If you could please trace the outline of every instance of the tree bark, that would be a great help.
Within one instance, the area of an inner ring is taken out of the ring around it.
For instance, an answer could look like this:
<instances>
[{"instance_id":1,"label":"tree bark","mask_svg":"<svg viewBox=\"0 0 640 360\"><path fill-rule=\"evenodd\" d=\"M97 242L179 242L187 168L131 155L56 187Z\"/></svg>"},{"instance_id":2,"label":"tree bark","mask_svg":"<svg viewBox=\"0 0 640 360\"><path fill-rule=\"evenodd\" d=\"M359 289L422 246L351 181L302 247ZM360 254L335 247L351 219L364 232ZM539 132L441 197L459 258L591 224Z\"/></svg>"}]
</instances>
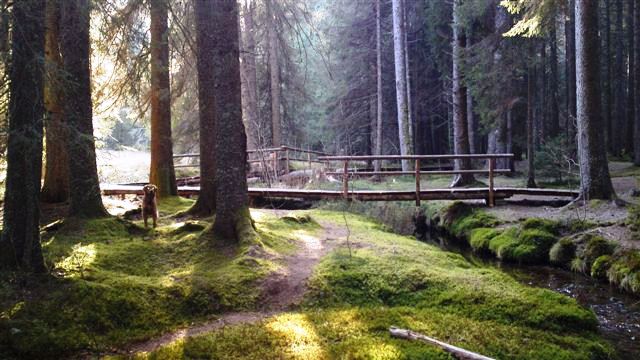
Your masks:
<instances>
[{"instance_id":1,"label":"tree bark","mask_svg":"<svg viewBox=\"0 0 640 360\"><path fill-rule=\"evenodd\" d=\"M64 112L68 126L67 152L70 156L69 162L70 186L73 190L70 194L70 208L69 212L71 216L94 218L108 216L102 202L96 162L95 144L93 135L91 87L90 54L90 7L89 0L63 0L61 4L61 50L66 78L64 98Z\"/></svg>"},{"instance_id":2,"label":"tree bark","mask_svg":"<svg viewBox=\"0 0 640 360\"><path fill-rule=\"evenodd\" d=\"M607 143L606 147L611 150L613 149L614 136L613 132L612 115L612 89L611 85L612 77L611 54L611 33L610 10L610 1L605 1L605 17L604 42L605 40L604 49L605 53L603 58L606 62L604 70L605 72L605 78L601 79L604 86L603 92L604 102L603 100L604 112L604 121L606 125L606 135Z\"/></svg>"},{"instance_id":3,"label":"tree bark","mask_svg":"<svg viewBox=\"0 0 640 360\"><path fill-rule=\"evenodd\" d=\"M606 153L606 148L602 135L604 129L600 115L599 80L599 61L600 57L598 42L598 0L575 0L576 46L576 60L578 139L578 144L580 163L581 189L583 196L589 199L614 199L615 195L610 178Z\"/></svg>"},{"instance_id":4,"label":"tree bark","mask_svg":"<svg viewBox=\"0 0 640 360\"><path fill-rule=\"evenodd\" d=\"M453 0L453 28L452 51L452 90L454 145L454 152L456 155L469 154L469 142L467 120L467 88L463 85L463 81L461 72L462 60L462 51L466 44L463 31L460 27L459 8L461 0ZM452 187L469 185L475 182L474 174L457 174L451 184ZM456 170L471 170L471 165L469 159L456 159L454 162Z\"/></svg>"},{"instance_id":5,"label":"tree bark","mask_svg":"<svg viewBox=\"0 0 640 360\"><path fill-rule=\"evenodd\" d=\"M554 18L550 33L550 44L549 42L550 50L550 80L549 84L550 86L551 98L549 119L550 123L549 132L550 137L558 136L560 129L558 95L558 81L560 80L558 74L558 65L557 42L556 22Z\"/></svg>"},{"instance_id":6,"label":"tree bark","mask_svg":"<svg viewBox=\"0 0 640 360\"><path fill-rule=\"evenodd\" d=\"M613 131L613 136L612 151L614 155L619 156L621 155L624 143L625 120L626 116L624 109L624 100L625 96L624 91L625 80L624 82L625 75L623 57L624 48L623 33L623 7L622 0L616 0L616 7L615 42L615 48L614 75L611 79L615 79L614 88Z\"/></svg>"},{"instance_id":7,"label":"tree bark","mask_svg":"<svg viewBox=\"0 0 640 360\"><path fill-rule=\"evenodd\" d=\"M627 95L626 108L627 110L625 138L625 153L629 154L634 151L633 139L635 112L635 72L635 36L636 26L640 25L635 22L635 14L638 10L638 6L636 1L632 1L628 3L627 30L627 50L628 66L627 89Z\"/></svg>"},{"instance_id":8,"label":"tree bark","mask_svg":"<svg viewBox=\"0 0 640 360\"><path fill-rule=\"evenodd\" d=\"M200 173L200 192L197 200L193 207L188 211L189 214L204 217L213 215L216 208L216 101L216 91L214 78L215 66L215 53L216 39L214 35L215 3L209 0L195 0L196 46L198 89L199 117Z\"/></svg>"},{"instance_id":9,"label":"tree bark","mask_svg":"<svg viewBox=\"0 0 640 360\"><path fill-rule=\"evenodd\" d=\"M214 75L216 92L217 128L216 139L218 144L216 154L217 169L216 173L217 185L216 208L216 218L212 229L215 237L236 243L253 241L255 234L248 206L248 200L246 174L247 165L246 136L242 121L242 115L239 60L239 33L233 30L238 29L238 5L236 0L221 0L216 2L213 25L213 32L215 39Z\"/></svg>"},{"instance_id":10,"label":"tree bark","mask_svg":"<svg viewBox=\"0 0 640 360\"><path fill-rule=\"evenodd\" d=\"M254 22L255 2L244 0L243 13L244 32L241 32L241 37L243 48L241 56L242 61L241 66L243 98L243 112L245 120L245 127L247 135L247 147L251 149L257 149L261 147L258 141L257 131L259 118L258 115L257 90L256 51Z\"/></svg>"},{"instance_id":11,"label":"tree bark","mask_svg":"<svg viewBox=\"0 0 640 360\"><path fill-rule=\"evenodd\" d=\"M392 0L393 22L394 48L395 77L397 104L397 113L400 149L400 155L412 155L413 149L411 134L411 125L409 122L409 116L407 86L406 69L406 56L404 42L404 26L402 0ZM403 160L402 165L403 171L409 171L412 167L411 161Z\"/></svg>"},{"instance_id":12,"label":"tree bark","mask_svg":"<svg viewBox=\"0 0 640 360\"><path fill-rule=\"evenodd\" d=\"M150 0L151 36L151 151L150 182L158 187L158 197L177 196L177 189L173 158L171 126L171 103L169 57L168 4L166 0Z\"/></svg>"},{"instance_id":13,"label":"tree bark","mask_svg":"<svg viewBox=\"0 0 640 360\"><path fill-rule=\"evenodd\" d=\"M10 72L9 129L7 161L6 188L4 206L3 231L0 240L0 267L8 269L18 269L31 272L46 272L41 248L39 231L40 211L39 199L42 164L43 114L43 66L41 60L44 56L45 36L44 20L45 16L45 2L41 0L21 0L13 3L12 16L12 64Z\"/></svg>"},{"instance_id":14,"label":"tree bark","mask_svg":"<svg viewBox=\"0 0 640 360\"><path fill-rule=\"evenodd\" d=\"M634 137L634 163L636 166L640 166L640 5L636 5L635 10L635 28L636 32L635 37L635 58L634 65L635 87L634 95L635 99L633 104L635 104Z\"/></svg>"},{"instance_id":15,"label":"tree bark","mask_svg":"<svg viewBox=\"0 0 640 360\"><path fill-rule=\"evenodd\" d=\"M64 121L62 83L62 58L60 54L59 36L60 30L60 9L59 0L47 0L45 26L46 30L45 41L45 70L46 74L45 83L44 102L46 115L45 119L46 139L46 156L44 182L41 195L41 200L46 203L59 203L67 201L69 197L69 166L66 148L66 131Z\"/></svg>"},{"instance_id":16,"label":"tree bark","mask_svg":"<svg viewBox=\"0 0 640 360\"><path fill-rule=\"evenodd\" d=\"M568 5L568 13L566 17L565 28L566 58L566 67L567 107L566 132L568 144L573 144L575 141L575 128L576 106L576 78L575 47L574 0L569 0Z\"/></svg>"},{"instance_id":17,"label":"tree bark","mask_svg":"<svg viewBox=\"0 0 640 360\"><path fill-rule=\"evenodd\" d=\"M282 140L281 101L280 74L280 69L278 53L279 44L276 26L275 15L273 11L273 0L265 0L267 23L269 71L270 77L271 105L272 141L272 146L277 147L283 145Z\"/></svg>"},{"instance_id":18,"label":"tree bark","mask_svg":"<svg viewBox=\"0 0 640 360\"><path fill-rule=\"evenodd\" d=\"M383 122L383 100L382 77L382 42L381 19L381 0L376 0L376 100L376 117L375 140L375 155L382 155L382 144ZM374 171L378 172L381 171L381 160L374 161Z\"/></svg>"},{"instance_id":19,"label":"tree bark","mask_svg":"<svg viewBox=\"0 0 640 360\"><path fill-rule=\"evenodd\" d=\"M537 187L535 180L535 160L534 158L535 154L534 131L534 116L535 98L536 88L535 90L536 74L535 65L530 65L527 76L527 122L526 126L527 146L527 160L528 166L527 187L533 188Z\"/></svg>"}]
</instances>

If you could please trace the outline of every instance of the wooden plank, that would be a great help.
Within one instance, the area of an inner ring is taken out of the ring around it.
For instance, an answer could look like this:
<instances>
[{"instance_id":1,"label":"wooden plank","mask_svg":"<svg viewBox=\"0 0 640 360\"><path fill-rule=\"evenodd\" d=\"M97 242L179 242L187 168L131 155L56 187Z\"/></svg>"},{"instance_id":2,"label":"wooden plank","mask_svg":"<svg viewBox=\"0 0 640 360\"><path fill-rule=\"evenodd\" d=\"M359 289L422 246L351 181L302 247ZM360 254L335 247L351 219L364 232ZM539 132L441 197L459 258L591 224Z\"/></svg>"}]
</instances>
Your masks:
<instances>
[{"instance_id":1,"label":"wooden plank","mask_svg":"<svg viewBox=\"0 0 640 360\"><path fill-rule=\"evenodd\" d=\"M349 161L347 160L344 161L343 180L343 194L345 199L348 199L348 180L349 182L348 165Z\"/></svg>"}]
</instances>

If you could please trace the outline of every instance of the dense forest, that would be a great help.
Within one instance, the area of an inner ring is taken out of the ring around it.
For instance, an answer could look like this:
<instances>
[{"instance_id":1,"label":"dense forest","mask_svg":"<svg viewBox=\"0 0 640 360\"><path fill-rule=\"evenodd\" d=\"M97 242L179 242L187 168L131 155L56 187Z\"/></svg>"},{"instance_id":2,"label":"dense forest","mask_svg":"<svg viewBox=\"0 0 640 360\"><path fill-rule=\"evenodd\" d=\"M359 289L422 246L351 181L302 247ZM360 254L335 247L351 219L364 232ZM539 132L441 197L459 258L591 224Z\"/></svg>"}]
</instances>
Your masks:
<instances>
[{"instance_id":1,"label":"dense forest","mask_svg":"<svg viewBox=\"0 0 640 360\"><path fill-rule=\"evenodd\" d=\"M414 336L388 328L397 325L433 333L448 341L497 358L632 358L640 353L640 311L636 297L640 290L640 185L640 3L634 0L0 0L0 319L0 358L54 358L81 354L173 358L342 358L441 358L447 346L420 348ZM383 222L389 230L421 239L435 231L463 243L474 255L514 264L586 274L594 287L606 283L629 309L619 337L604 330L604 316L577 293L564 294L527 286L498 269L488 270L436 247L382 231L373 221ZM406 206L378 193L412 190L417 207ZM365 205L348 195L360 188L390 203ZM192 341L174 335L153 342L158 336L199 323ZM443 155L448 164L420 166L421 155ZM421 172L432 169L424 199L435 200L421 206ZM292 200L291 189L316 192L311 202ZM338 203L317 202L321 193L345 200ZM346 156L335 170L325 155ZM497 335L481 340L484 326L494 327ZM516 194L520 202L502 202L494 209L494 195L501 201ZM283 199L264 203L269 188ZM292 204L312 210L282 214ZM339 325L358 327L340 335ZM570 194L570 202L553 197ZM216 331L235 324L228 333Z\"/></svg>"}]
</instances>

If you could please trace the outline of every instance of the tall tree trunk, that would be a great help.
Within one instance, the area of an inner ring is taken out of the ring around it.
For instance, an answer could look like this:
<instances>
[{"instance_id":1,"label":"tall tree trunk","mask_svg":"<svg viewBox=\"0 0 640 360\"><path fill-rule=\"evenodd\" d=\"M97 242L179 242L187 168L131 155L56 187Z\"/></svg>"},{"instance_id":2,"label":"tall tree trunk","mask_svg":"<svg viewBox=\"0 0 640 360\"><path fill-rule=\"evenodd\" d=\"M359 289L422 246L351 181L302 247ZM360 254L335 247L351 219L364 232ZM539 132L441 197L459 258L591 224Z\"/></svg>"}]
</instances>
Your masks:
<instances>
[{"instance_id":1,"label":"tall tree trunk","mask_svg":"<svg viewBox=\"0 0 640 360\"><path fill-rule=\"evenodd\" d=\"M453 0L453 28L452 51L452 91L454 143L454 153L457 155L469 154L469 142L467 122L467 90L463 83L461 71L462 61L462 51L466 44L463 31L460 27L459 8L461 0ZM462 186L474 183L475 181L473 174L459 174L455 176L451 186ZM455 159L455 170L471 170L471 164L468 159Z\"/></svg>"},{"instance_id":2,"label":"tall tree trunk","mask_svg":"<svg viewBox=\"0 0 640 360\"><path fill-rule=\"evenodd\" d=\"M238 31L232 31L238 28L238 5L236 0L221 0L216 2L213 21L215 42L214 72L216 95L217 127L216 141L218 145L216 153L217 157L217 170L216 174L217 186L216 218L212 229L217 238L235 242L250 242L255 236L252 221L249 214L246 175L247 154L246 149L246 136L242 121Z\"/></svg>"},{"instance_id":3,"label":"tall tree trunk","mask_svg":"<svg viewBox=\"0 0 640 360\"><path fill-rule=\"evenodd\" d=\"M268 55L270 80L271 102L272 145L276 147L283 145L282 140L281 100L280 73L280 69L278 53L279 43L273 6L273 0L265 0L266 7L268 44Z\"/></svg>"},{"instance_id":4,"label":"tall tree trunk","mask_svg":"<svg viewBox=\"0 0 640 360\"><path fill-rule=\"evenodd\" d=\"M624 110L624 103L625 93L624 95L625 76L623 56L624 49L623 16L623 7L622 0L616 0L616 7L615 42L615 48L614 75L611 80L615 79L614 86L613 132L613 139L612 148L613 154L619 156L621 154L624 143L624 138L623 134L625 130L625 122L626 114Z\"/></svg>"},{"instance_id":5,"label":"tall tree trunk","mask_svg":"<svg viewBox=\"0 0 640 360\"><path fill-rule=\"evenodd\" d=\"M528 165L527 186L533 188L537 187L535 180L535 160L534 158L535 154L534 131L534 119L535 97L536 92L535 85L537 76L536 73L535 65L530 65L527 76L527 121L526 125L527 147L527 161Z\"/></svg>"},{"instance_id":6,"label":"tall tree trunk","mask_svg":"<svg viewBox=\"0 0 640 360\"><path fill-rule=\"evenodd\" d=\"M633 142L635 111L635 76L634 72L635 66L635 35L636 27L640 25L635 22L635 14L638 10L638 5L636 1L632 1L628 3L627 32L627 39L628 43L627 47L628 65L627 92L627 97L626 106L627 110L625 138L625 151L628 155L634 151Z\"/></svg>"},{"instance_id":7,"label":"tall tree trunk","mask_svg":"<svg viewBox=\"0 0 640 360\"><path fill-rule=\"evenodd\" d=\"M549 122L550 120L549 135L550 137L554 137L558 135L560 129L558 95L558 81L560 80L558 74L558 66L557 43L556 21L554 20L551 27L550 38L550 82L550 93L551 91Z\"/></svg>"},{"instance_id":8,"label":"tall tree trunk","mask_svg":"<svg viewBox=\"0 0 640 360\"><path fill-rule=\"evenodd\" d=\"M215 48L217 40L214 35L214 21L215 3L209 0L196 0L195 4L197 74L198 78L199 128L200 164L200 191L197 201L189 211L190 214L200 216L210 216L215 212L216 206L216 109L215 101L216 91L214 78L215 64Z\"/></svg>"},{"instance_id":9,"label":"tall tree trunk","mask_svg":"<svg viewBox=\"0 0 640 360\"><path fill-rule=\"evenodd\" d=\"M580 163L581 187L582 194L589 199L613 199L615 195L612 185L609 172L605 144L602 137L603 125L600 116L599 79L599 61L600 57L598 42L598 0L575 0L576 48L577 109L578 129L578 144Z\"/></svg>"},{"instance_id":10,"label":"tall tree trunk","mask_svg":"<svg viewBox=\"0 0 640 360\"><path fill-rule=\"evenodd\" d=\"M407 89L406 91L407 95L407 116L409 127L409 135L412 140L412 153L415 153L415 142L414 131L415 133L413 115L411 86L410 65L410 53L408 43L409 24L408 17L408 8L406 0L401 0L402 2L403 23L404 33L404 40L403 38L404 46L405 74L405 81Z\"/></svg>"},{"instance_id":11,"label":"tall tree trunk","mask_svg":"<svg viewBox=\"0 0 640 360\"><path fill-rule=\"evenodd\" d=\"M397 104L397 111L400 151L401 155L412 155L413 149L411 134L411 125L409 122L409 115L406 72L406 56L404 42L404 32L403 9L401 0L392 0L393 20L394 50L395 76ZM405 160L401 162L403 171L409 171L412 167L411 161Z\"/></svg>"},{"instance_id":12,"label":"tall tree trunk","mask_svg":"<svg viewBox=\"0 0 640 360\"><path fill-rule=\"evenodd\" d=\"M382 72L382 42L381 19L381 0L376 0L376 101L376 110L375 147L375 155L382 155L382 143L383 121L383 105ZM381 169L381 161L379 160L374 162L374 171L379 172Z\"/></svg>"},{"instance_id":13,"label":"tall tree trunk","mask_svg":"<svg viewBox=\"0 0 640 360\"><path fill-rule=\"evenodd\" d=\"M247 135L247 146L251 149L257 149L261 147L258 142L257 130L259 118L258 115L257 92L256 52L254 22L255 2L247 0L244 1L243 14L244 32L241 33L241 37L243 48L241 55L242 61L241 65L243 100L243 112L245 119L245 127Z\"/></svg>"},{"instance_id":14,"label":"tall tree trunk","mask_svg":"<svg viewBox=\"0 0 640 360\"><path fill-rule=\"evenodd\" d=\"M476 141L477 137L476 130L476 121L474 113L474 109L473 98L470 90L468 85L467 88L467 103L466 105L468 134L469 144L469 150L472 155L477 153ZM467 48L471 47L473 43L473 34L471 30L467 30Z\"/></svg>"},{"instance_id":15,"label":"tall tree trunk","mask_svg":"<svg viewBox=\"0 0 640 360\"><path fill-rule=\"evenodd\" d=\"M636 32L635 37L635 58L634 65L635 87L634 93L635 97L633 104L635 104L634 137L634 163L636 166L640 166L640 5L636 5L635 14L635 28Z\"/></svg>"},{"instance_id":16,"label":"tall tree trunk","mask_svg":"<svg viewBox=\"0 0 640 360\"><path fill-rule=\"evenodd\" d=\"M158 196L163 197L177 195L177 189L173 158L171 123L171 95L170 88L168 12L168 0L150 0L151 36L151 151L150 182L158 187Z\"/></svg>"},{"instance_id":17,"label":"tall tree trunk","mask_svg":"<svg viewBox=\"0 0 640 360\"><path fill-rule=\"evenodd\" d=\"M605 17L604 42L605 40L604 49L605 53L603 58L606 62L604 69L605 74L605 78L601 80L604 86L603 92L604 102L603 100L604 112L604 121L606 125L606 136L607 142L606 146L609 150L613 149L614 135L613 131L612 110L612 89L611 84L612 78L611 53L611 32L610 9L610 1L605 1Z\"/></svg>"},{"instance_id":18,"label":"tall tree trunk","mask_svg":"<svg viewBox=\"0 0 640 360\"><path fill-rule=\"evenodd\" d=\"M66 134L63 109L63 95L61 87L62 81L61 75L63 66L59 43L60 19L60 9L59 0L46 0L46 24L45 49L46 71L44 99L46 114L45 122L46 136L46 156L44 182L42 189L41 200L46 203L58 203L67 201L69 197L69 166L66 148Z\"/></svg>"},{"instance_id":19,"label":"tall tree trunk","mask_svg":"<svg viewBox=\"0 0 640 360\"><path fill-rule=\"evenodd\" d=\"M6 187L4 206L3 231L0 240L0 267L10 269L18 269L35 272L46 272L41 248L39 231L40 209L39 199L42 161L43 117L43 68L41 60L44 56L45 36L44 22L45 18L45 3L41 0L22 0L13 3L12 16L12 64L10 72L9 127L9 134L7 152L7 164Z\"/></svg>"},{"instance_id":20,"label":"tall tree trunk","mask_svg":"<svg viewBox=\"0 0 640 360\"><path fill-rule=\"evenodd\" d=\"M70 194L70 216L93 218L108 216L102 202L97 171L95 145L93 136L90 58L90 7L89 0L63 0L61 4L61 50L66 78L64 98L64 112L68 126L67 150L69 157L70 188L74 190Z\"/></svg>"},{"instance_id":21,"label":"tall tree trunk","mask_svg":"<svg viewBox=\"0 0 640 360\"><path fill-rule=\"evenodd\" d=\"M565 28L566 56L566 67L567 107L566 132L568 144L573 144L575 141L575 128L576 106L576 79L575 46L574 2L574 0L569 0L568 7L568 13L566 17Z\"/></svg>"}]
</instances>

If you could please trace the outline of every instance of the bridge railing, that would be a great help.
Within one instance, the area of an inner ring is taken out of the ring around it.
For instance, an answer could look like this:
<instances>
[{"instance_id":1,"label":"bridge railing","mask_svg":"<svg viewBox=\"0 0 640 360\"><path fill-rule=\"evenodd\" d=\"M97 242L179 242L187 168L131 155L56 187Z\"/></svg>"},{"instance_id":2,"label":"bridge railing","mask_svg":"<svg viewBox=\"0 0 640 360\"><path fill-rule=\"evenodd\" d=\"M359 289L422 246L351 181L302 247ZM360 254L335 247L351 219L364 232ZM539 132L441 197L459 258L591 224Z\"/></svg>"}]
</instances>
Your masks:
<instances>
[{"instance_id":1,"label":"bridge railing","mask_svg":"<svg viewBox=\"0 0 640 360\"><path fill-rule=\"evenodd\" d=\"M268 182L275 180L282 174L289 174L292 162L305 163L309 169L313 169L313 164L324 164L327 162L317 159L321 156L329 156L332 155L324 152L284 145L279 147L253 149L247 150L247 160L250 165L255 165L255 167L260 169L262 177L266 178ZM193 159L201 157L199 153L189 153L185 154L177 154L173 156L174 160L181 159ZM199 167L199 162L173 164L175 168L195 168Z\"/></svg>"},{"instance_id":2,"label":"bridge railing","mask_svg":"<svg viewBox=\"0 0 640 360\"><path fill-rule=\"evenodd\" d=\"M421 179L423 175L443 175L474 174L483 174L488 176L488 204L491 208L495 204L494 197L495 190L494 183L494 178L495 174L510 173L512 169L496 169L496 159L503 158L512 159L514 154L473 154L455 155L385 155L377 156L373 155L369 156L319 156L318 161L337 162L343 162L342 171L327 172L327 175L337 175L342 176L343 188L343 195L345 199L349 199L349 178L352 176L385 176L414 175L415 179L415 198L416 206L420 206L421 198ZM408 160L414 162L414 171L358 171L357 168L349 168L349 162L369 162L383 160L399 161ZM487 160L487 167L484 169L444 170L422 170L422 165L429 161L456 160L463 160L461 159L478 160Z\"/></svg>"}]
</instances>

